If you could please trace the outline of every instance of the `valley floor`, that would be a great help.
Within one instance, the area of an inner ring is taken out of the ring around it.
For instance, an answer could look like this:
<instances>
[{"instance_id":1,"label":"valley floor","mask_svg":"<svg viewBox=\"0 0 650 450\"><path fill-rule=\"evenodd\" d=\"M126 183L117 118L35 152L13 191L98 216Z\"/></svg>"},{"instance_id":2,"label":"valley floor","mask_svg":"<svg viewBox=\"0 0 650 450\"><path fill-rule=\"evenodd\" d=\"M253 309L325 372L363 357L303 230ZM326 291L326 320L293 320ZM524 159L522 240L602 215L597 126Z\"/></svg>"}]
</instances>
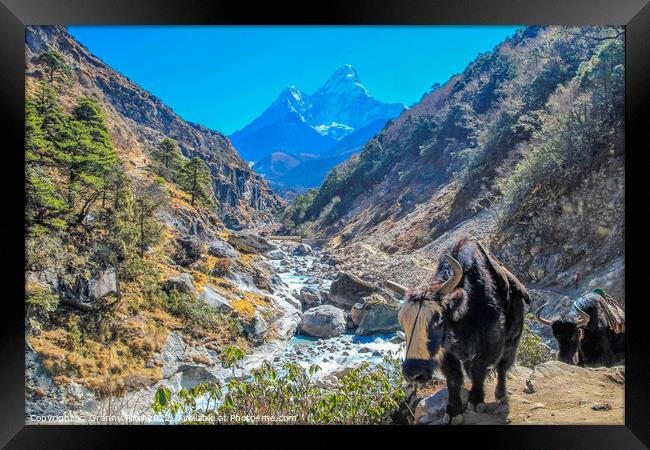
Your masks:
<instances>
[{"instance_id":1,"label":"valley floor","mask_svg":"<svg viewBox=\"0 0 650 450\"><path fill-rule=\"evenodd\" d=\"M335 388L340 377L364 361L380 363L384 355L390 353L400 356L404 350L404 336L394 332L361 337L349 332L336 337L321 339L301 335L298 327L297 335L292 337L291 333L272 339L253 349L235 370L224 368L217 358L211 357L204 364L195 354L209 353L206 349L191 348L181 335L172 330L159 357L162 362L163 378L151 387L128 393L124 398L99 401L90 392L77 385L69 385L66 389L54 385L38 362L38 356L27 348L28 377L42 392L41 397L30 396L27 406L27 423L40 423L39 415L62 415L54 423L94 423L108 411L122 418L119 423L162 423L162 418L151 413L150 407L156 388L168 385L174 392L207 381L217 381L224 384L232 377L244 380L248 378L252 369L259 367L265 359L277 367L287 362L297 363L305 368L317 363L321 369L314 377L319 386ZM465 424L622 424L624 415L624 367L587 369L550 361L531 369L520 366L513 368L509 376L509 396L506 403L495 403L492 399L494 380L487 383L487 411L482 413L466 411ZM285 286L274 295L286 305L286 315L276 323L288 329L293 328L300 319L291 305L300 302L302 288L328 290L339 269L327 252L317 248L306 255L295 255L299 241L272 241L280 248L266 255ZM440 379L435 389L426 391L414 413L416 423L439 423L445 398L444 380Z\"/></svg>"}]
</instances>

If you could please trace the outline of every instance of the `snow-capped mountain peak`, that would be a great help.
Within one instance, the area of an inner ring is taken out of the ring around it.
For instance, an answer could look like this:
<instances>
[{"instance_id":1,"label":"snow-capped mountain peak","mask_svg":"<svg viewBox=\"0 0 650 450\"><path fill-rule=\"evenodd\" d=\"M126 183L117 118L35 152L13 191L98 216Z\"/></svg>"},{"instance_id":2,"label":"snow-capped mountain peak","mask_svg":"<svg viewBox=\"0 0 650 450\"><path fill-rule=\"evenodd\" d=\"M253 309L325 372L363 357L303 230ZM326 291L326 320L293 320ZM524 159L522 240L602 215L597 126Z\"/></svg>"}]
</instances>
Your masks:
<instances>
[{"instance_id":1,"label":"snow-capped mountain peak","mask_svg":"<svg viewBox=\"0 0 650 450\"><path fill-rule=\"evenodd\" d=\"M359 75L352 65L347 64L337 68L320 89L310 95L293 86L286 87L268 108L251 123L230 136L235 147L247 160L259 160L273 152L324 154L341 140L356 131L364 128L379 121L383 123L399 115L406 107L402 104L385 104L373 98L361 82Z\"/></svg>"},{"instance_id":2,"label":"snow-capped mountain peak","mask_svg":"<svg viewBox=\"0 0 650 450\"><path fill-rule=\"evenodd\" d=\"M369 96L368 90L365 87L361 82L359 75L352 65L346 64L347 65L340 66L328 79L322 87L313 96L340 95L360 95Z\"/></svg>"}]
</instances>

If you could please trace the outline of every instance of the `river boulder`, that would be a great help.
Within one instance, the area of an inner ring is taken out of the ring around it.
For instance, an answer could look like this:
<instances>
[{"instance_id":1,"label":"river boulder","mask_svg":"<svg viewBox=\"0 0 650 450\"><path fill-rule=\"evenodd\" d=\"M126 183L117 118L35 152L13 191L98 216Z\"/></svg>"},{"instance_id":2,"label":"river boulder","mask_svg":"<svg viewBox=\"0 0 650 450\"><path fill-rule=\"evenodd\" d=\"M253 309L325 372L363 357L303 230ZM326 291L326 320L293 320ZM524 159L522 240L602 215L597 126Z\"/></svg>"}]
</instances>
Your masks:
<instances>
[{"instance_id":1,"label":"river boulder","mask_svg":"<svg viewBox=\"0 0 650 450\"><path fill-rule=\"evenodd\" d=\"M202 383L211 382L217 382L218 380L214 374L207 368L203 366L186 364L179 367L180 377L179 383L182 388L189 390Z\"/></svg>"},{"instance_id":2,"label":"river boulder","mask_svg":"<svg viewBox=\"0 0 650 450\"><path fill-rule=\"evenodd\" d=\"M265 253L269 251L277 249L277 247L273 244L272 244L259 234L251 231L244 230L238 231L228 236L228 243L239 250L248 253Z\"/></svg>"},{"instance_id":3,"label":"river boulder","mask_svg":"<svg viewBox=\"0 0 650 450\"><path fill-rule=\"evenodd\" d=\"M320 305L322 302L320 291L316 289L308 287L303 287L300 291L299 296L300 294L300 299L304 309L308 309Z\"/></svg>"},{"instance_id":4,"label":"river boulder","mask_svg":"<svg viewBox=\"0 0 650 450\"><path fill-rule=\"evenodd\" d=\"M353 306L350 310L350 317L353 323L354 327L356 327L360 324L362 319L363 319L363 311L364 304L362 303L357 303L353 305Z\"/></svg>"},{"instance_id":5,"label":"river boulder","mask_svg":"<svg viewBox=\"0 0 650 450\"><path fill-rule=\"evenodd\" d=\"M391 297L382 291L379 287L367 282L356 276L348 273L342 272L331 284L329 292L329 302L342 308L349 309L357 303L362 302L362 299L371 295L377 293L383 296Z\"/></svg>"},{"instance_id":6,"label":"river boulder","mask_svg":"<svg viewBox=\"0 0 650 450\"><path fill-rule=\"evenodd\" d=\"M313 253L313 249L308 245L304 243L300 243L294 250L293 253L294 255L301 256L309 255Z\"/></svg>"},{"instance_id":7,"label":"river boulder","mask_svg":"<svg viewBox=\"0 0 650 450\"><path fill-rule=\"evenodd\" d=\"M307 310L303 315L300 326L302 333L315 337L322 338L326 338L338 336L342 334L346 331L347 319L343 310L331 305L321 305Z\"/></svg>"},{"instance_id":8,"label":"river boulder","mask_svg":"<svg viewBox=\"0 0 650 450\"><path fill-rule=\"evenodd\" d=\"M271 260L280 261L286 258L288 256L287 255L283 250L279 249L275 249L270 251L266 253L266 257Z\"/></svg>"},{"instance_id":9,"label":"river boulder","mask_svg":"<svg viewBox=\"0 0 650 450\"><path fill-rule=\"evenodd\" d=\"M401 329L398 319L398 315L399 303L395 301L391 302L376 294L364 299L363 308L356 315L361 318L354 334L365 336L380 333L391 333Z\"/></svg>"},{"instance_id":10,"label":"river boulder","mask_svg":"<svg viewBox=\"0 0 650 450\"><path fill-rule=\"evenodd\" d=\"M244 331L251 341L256 345L258 345L262 343L268 331L268 325L266 321L257 313L251 321L244 323Z\"/></svg>"}]
</instances>

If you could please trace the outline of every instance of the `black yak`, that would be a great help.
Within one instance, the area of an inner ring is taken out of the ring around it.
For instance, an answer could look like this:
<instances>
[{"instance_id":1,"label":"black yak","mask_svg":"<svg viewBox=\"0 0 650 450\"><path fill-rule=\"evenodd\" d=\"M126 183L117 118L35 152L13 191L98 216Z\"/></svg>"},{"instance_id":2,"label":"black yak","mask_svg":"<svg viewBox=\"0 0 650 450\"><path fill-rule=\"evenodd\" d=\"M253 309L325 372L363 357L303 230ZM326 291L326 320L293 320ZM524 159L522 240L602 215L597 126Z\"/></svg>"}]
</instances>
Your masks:
<instances>
[{"instance_id":1,"label":"black yak","mask_svg":"<svg viewBox=\"0 0 650 450\"><path fill-rule=\"evenodd\" d=\"M473 383L468 398L469 407L477 411L484 411L484 382L488 368L496 367L497 377L496 400L506 397L506 373L514 362L524 320L524 303L531 303L530 294L520 281L475 240L463 238L456 243L450 255L446 255L439 263L437 273L431 283L406 292L406 298L399 312L399 320L406 333L406 353L402 368L406 380L421 383L430 380L435 369L439 366L447 382L449 398L442 424L462 423L463 408L460 393L463 382L463 367ZM390 282L387 287L405 292L405 288Z\"/></svg>"},{"instance_id":2,"label":"black yak","mask_svg":"<svg viewBox=\"0 0 650 450\"><path fill-rule=\"evenodd\" d=\"M538 321L543 324L551 327L553 334L558 343L558 359L566 363L584 366L609 366L624 361L625 319L623 310L609 297L600 288L595 291L587 294L574 301L571 311L564 316L550 320L542 317L542 312L548 303L541 306L537 311L535 315Z\"/></svg>"}]
</instances>

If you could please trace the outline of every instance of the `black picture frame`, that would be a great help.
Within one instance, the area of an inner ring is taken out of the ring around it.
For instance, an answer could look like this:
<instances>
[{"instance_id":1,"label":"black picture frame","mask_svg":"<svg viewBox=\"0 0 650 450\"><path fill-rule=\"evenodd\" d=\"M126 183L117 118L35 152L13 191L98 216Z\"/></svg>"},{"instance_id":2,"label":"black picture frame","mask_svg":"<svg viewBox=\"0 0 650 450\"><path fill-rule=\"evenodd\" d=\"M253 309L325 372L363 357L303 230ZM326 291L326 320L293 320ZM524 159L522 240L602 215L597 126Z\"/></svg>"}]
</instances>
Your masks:
<instances>
[{"instance_id":1,"label":"black picture frame","mask_svg":"<svg viewBox=\"0 0 650 450\"><path fill-rule=\"evenodd\" d=\"M626 25L626 182L629 187L626 202L626 267L638 266L644 271L642 252L633 236L641 226L630 220L638 207L645 206L642 189L632 189L634 183L643 183L643 175L633 176L644 168L640 154L647 148L649 80L650 68L650 5L647 0L491 0L487 1L421 0L338 0L314 4L307 2L262 2L258 4L221 0L205 3L198 0L147 0L143 1L109 0L0 0L0 123L5 135L0 140L5 167L1 175L4 218L0 222L5 264L3 290L0 364L0 444L9 448L77 448L128 447L135 444L134 437L145 437L152 448L155 441L171 444L170 437L184 439L235 430L240 432L239 439L259 438L271 442L270 433L282 429L293 442L298 444L348 442L350 437L382 439L389 434L399 433L398 445L415 445L420 438L429 445L440 445L443 438L495 448L533 449L538 448L647 448L650 444L650 381L647 345L648 331L644 296L635 296L631 272L626 273L627 310L625 426L521 426L499 427L273 427L247 427L63 426L25 425L24 400L24 348L23 269L24 247L19 235L23 228L24 80L25 25L62 24L66 25L133 24L303 24L376 25L495 24ZM638 195L640 199L629 198L630 193ZM636 283L643 284L643 276L639 276ZM336 438L332 433L345 433Z\"/></svg>"}]
</instances>

